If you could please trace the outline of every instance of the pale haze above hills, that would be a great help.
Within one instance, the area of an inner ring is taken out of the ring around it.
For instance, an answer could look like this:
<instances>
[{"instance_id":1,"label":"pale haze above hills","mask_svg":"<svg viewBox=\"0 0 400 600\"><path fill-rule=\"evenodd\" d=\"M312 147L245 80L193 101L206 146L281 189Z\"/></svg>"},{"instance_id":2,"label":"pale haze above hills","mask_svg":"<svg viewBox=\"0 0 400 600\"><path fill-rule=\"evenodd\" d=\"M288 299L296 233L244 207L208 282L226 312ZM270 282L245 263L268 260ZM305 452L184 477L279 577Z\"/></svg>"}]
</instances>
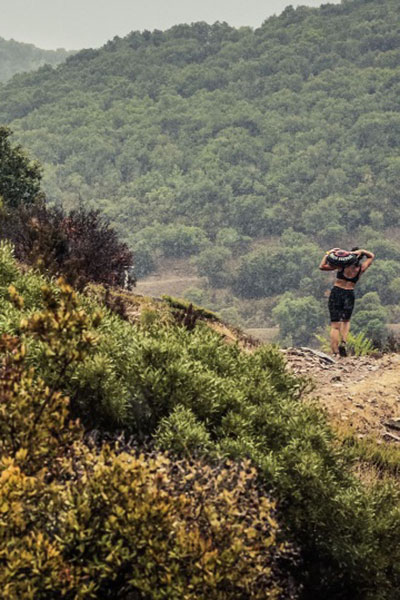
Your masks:
<instances>
[{"instance_id":1,"label":"pale haze above hills","mask_svg":"<svg viewBox=\"0 0 400 600\"><path fill-rule=\"evenodd\" d=\"M8 80L17 73L31 71L35 70L46 64L55 66L64 61L73 52L62 49L52 50L47 50L41 49L32 44L23 43L12 40L6 40L0 37L0 82L4 82Z\"/></svg>"},{"instance_id":2,"label":"pale haze above hills","mask_svg":"<svg viewBox=\"0 0 400 600\"><path fill-rule=\"evenodd\" d=\"M305 0L301 1L279 0L206 0L200 2L196 0L148 0L144 2L139 0L50 0L1 0L2 17L0 27L0 37L34 44L40 48L47 49L63 48L76 49L102 46L116 35L123 36L133 30L156 29L164 30L176 24L203 21L210 23L217 21L225 21L234 27L246 26L259 27L265 19L272 15L281 13L287 5L321 6L321 0ZM339 0L332 0L331 4L337 4Z\"/></svg>"}]
</instances>

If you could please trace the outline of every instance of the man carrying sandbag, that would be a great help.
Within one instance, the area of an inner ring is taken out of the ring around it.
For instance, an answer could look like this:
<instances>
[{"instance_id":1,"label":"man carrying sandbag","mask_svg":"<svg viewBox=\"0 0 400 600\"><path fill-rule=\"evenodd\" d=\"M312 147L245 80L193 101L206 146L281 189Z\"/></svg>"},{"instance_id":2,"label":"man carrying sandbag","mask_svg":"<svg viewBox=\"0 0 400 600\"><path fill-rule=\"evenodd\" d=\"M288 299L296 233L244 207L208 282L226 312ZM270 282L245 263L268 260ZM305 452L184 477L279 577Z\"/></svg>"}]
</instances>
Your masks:
<instances>
[{"instance_id":1,"label":"man carrying sandbag","mask_svg":"<svg viewBox=\"0 0 400 600\"><path fill-rule=\"evenodd\" d=\"M338 354L343 357L347 356L346 343L350 327L350 321L354 306L355 299L354 292L354 288L360 277L369 267L374 259L374 253L355 247L350 252L336 248L326 252L319 266L320 270L329 271L337 270L336 278L329 297L328 307L330 314L331 326L330 335L332 352L335 357ZM365 256L366 260L361 262Z\"/></svg>"}]
</instances>

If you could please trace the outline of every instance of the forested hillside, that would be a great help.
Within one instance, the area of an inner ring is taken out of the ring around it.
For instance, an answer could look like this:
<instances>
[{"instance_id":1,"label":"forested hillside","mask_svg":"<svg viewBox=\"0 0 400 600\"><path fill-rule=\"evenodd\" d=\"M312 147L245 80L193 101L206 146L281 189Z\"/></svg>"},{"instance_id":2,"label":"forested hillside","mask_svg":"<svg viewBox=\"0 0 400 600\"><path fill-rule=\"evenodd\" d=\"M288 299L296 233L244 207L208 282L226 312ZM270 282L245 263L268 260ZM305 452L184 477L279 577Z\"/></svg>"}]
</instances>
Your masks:
<instances>
[{"instance_id":1,"label":"forested hillside","mask_svg":"<svg viewBox=\"0 0 400 600\"><path fill-rule=\"evenodd\" d=\"M213 295L206 290L188 291L213 308L224 308L253 324L284 321L288 312L297 315L315 328L325 320L321 297L327 285L326 275L315 273L321 248L354 244L372 249L377 254L376 268L360 283L365 309L360 317L360 328L371 322L371 311L378 310L370 336L383 336L385 322L400 319L396 305L400 283L399 209L400 77L400 6L397 0L343 0L341 5L324 5L318 9L289 7L279 16L270 18L257 29L234 29L223 23L178 25L165 32L133 32L123 39L115 38L99 50L83 50L56 69L48 68L18 77L0 89L0 121L10 125L17 137L44 166L44 186L49 198L70 208L80 203L100 207L136 250L138 276L150 271L161 257L195 257L198 273L207 277L212 288L225 290ZM298 321L286 332L288 339L300 330ZM250 318L240 299L253 308Z\"/></svg>"},{"instance_id":2,"label":"forested hillside","mask_svg":"<svg viewBox=\"0 0 400 600\"><path fill-rule=\"evenodd\" d=\"M21 43L14 40L6 40L0 37L0 82L5 82L17 73L28 71L33 71L46 64L52 65L56 65L64 61L73 52L62 49L52 50L45 50L38 48L32 44Z\"/></svg>"},{"instance_id":3,"label":"forested hillside","mask_svg":"<svg viewBox=\"0 0 400 600\"><path fill-rule=\"evenodd\" d=\"M40 188L40 167L10 141L8 128L0 127L0 585L4 600L104 599L167 600L397 600L400 581L399 436L388 430L398 430L398 356L376 352L368 358L347 357L337 361L320 352L304 348L282 349L257 343L222 322L214 313L170 297L150 298L133 294L127 276L134 256L99 212L81 207L70 212L47 204ZM357 342L356 355L364 354L367 347L361 338ZM327 410L322 412L315 391Z\"/></svg>"}]
</instances>

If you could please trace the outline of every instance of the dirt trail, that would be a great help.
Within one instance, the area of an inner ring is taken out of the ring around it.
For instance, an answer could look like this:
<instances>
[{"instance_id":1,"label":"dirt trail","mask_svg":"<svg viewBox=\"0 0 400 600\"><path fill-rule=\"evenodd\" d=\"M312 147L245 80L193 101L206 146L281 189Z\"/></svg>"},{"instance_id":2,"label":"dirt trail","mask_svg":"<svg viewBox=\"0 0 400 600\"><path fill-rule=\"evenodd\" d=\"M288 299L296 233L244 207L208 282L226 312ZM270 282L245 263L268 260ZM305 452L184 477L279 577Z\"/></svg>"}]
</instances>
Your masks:
<instances>
[{"instance_id":1,"label":"dirt trail","mask_svg":"<svg viewBox=\"0 0 400 600\"><path fill-rule=\"evenodd\" d=\"M316 398L326 409L333 423L351 428L361 437L367 434L372 434L379 439L400 443L400 356L396 354L385 355L377 357L343 358L331 363L304 349L293 348L285 352L290 368L297 373L311 377L316 387L309 396Z\"/></svg>"}]
</instances>

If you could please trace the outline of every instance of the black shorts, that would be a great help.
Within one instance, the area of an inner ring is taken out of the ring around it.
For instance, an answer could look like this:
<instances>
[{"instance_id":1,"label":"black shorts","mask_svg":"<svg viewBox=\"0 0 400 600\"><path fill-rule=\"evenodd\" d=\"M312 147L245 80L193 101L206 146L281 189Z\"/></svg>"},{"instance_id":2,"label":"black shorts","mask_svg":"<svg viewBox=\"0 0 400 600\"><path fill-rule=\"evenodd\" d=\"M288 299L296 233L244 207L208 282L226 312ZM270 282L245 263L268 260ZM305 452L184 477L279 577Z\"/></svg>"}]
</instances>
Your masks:
<instances>
[{"instance_id":1,"label":"black shorts","mask_svg":"<svg viewBox=\"0 0 400 600\"><path fill-rule=\"evenodd\" d=\"M331 322L345 321L349 321L353 311L355 299L354 290L349 290L343 289L337 286L333 286L329 298L328 305Z\"/></svg>"}]
</instances>

